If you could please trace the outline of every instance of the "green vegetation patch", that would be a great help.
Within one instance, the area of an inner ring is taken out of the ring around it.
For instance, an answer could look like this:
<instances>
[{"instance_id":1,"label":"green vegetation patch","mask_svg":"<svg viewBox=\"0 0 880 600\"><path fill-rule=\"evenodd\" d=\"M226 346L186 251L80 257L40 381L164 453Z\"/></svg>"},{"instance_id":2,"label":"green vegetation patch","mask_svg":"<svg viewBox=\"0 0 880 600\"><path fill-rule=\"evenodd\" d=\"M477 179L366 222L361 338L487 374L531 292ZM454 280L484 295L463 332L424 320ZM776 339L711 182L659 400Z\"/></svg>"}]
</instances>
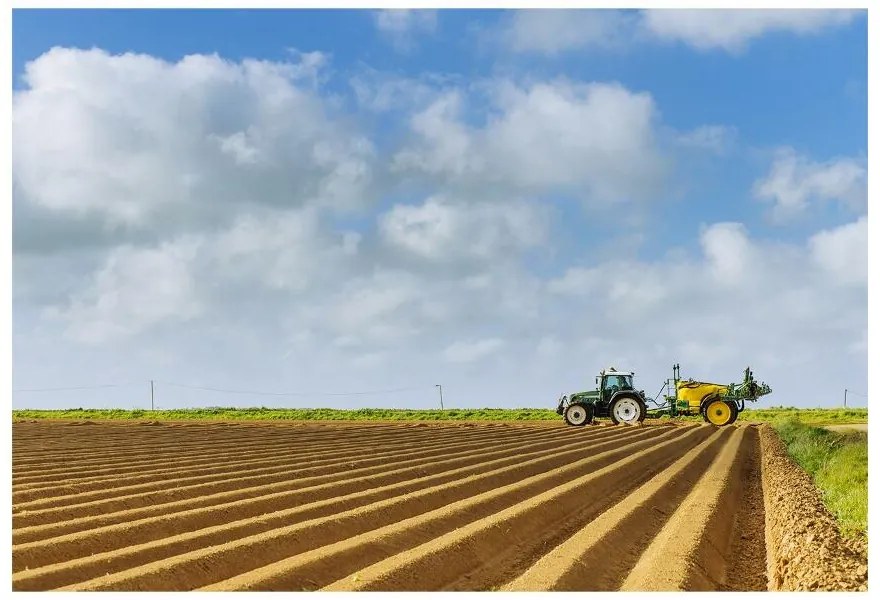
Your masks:
<instances>
[{"instance_id":1,"label":"green vegetation patch","mask_svg":"<svg viewBox=\"0 0 880 600\"><path fill-rule=\"evenodd\" d=\"M841 409L778 407L752 409L748 408L739 415L740 420L749 422L760 421L775 423L795 419L806 425L850 424L855 423L867 423L868 415L868 408L859 408Z\"/></svg>"},{"instance_id":2,"label":"green vegetation patch","mask_svg":"<svg viewBox=\"0 0 880 600\"><path fill-rule=\"evenodd\" d=\"M345 410L324 408L306 409L209 407L195 409L147 410L97 409L35 410L13 410L13 419L78 419L82 420L103 419L195 420L202 419L231 420L337 420L354 421L358 420L417 421L464 421L468 420L487 421L562 420L552 409L532 408L505 409L495 408L434 410L374 409ZM867 409L805 409L773 407L766 409L748 409L739 415L741 421L759 421L776 422L796 417L805 424L867 423ZM688 417L678 417L679 420L702 422L702 417L695 415ZM661 420L669 420L669 416L662 416Z\"/></svg>"},{"instance_id":3,"label":"green vegetation patch","mask_svg":"<svg viewBox=\"0 0 880 600\"><path fill-rule=\"evenodd\" d=\"M13 419L68 419L91 420L118 419L181 420L305 420L358 421L502 421L546 420L562 420L553 410L528 408L514 409L498 409L494 408L433 410L375 409L341 410L331 409L227 408L220 407L148 411L144 410L94 409L44 410L13 410Z\"/></svg>"},{"instance_id":4,"label":"green vegetation patch","mask_svg":"<svg viewBox=\"0 0 880 600\"><path fill-rule=\"evenodd\" d=\"M833 432L823 428L810 426L797 419L791 418L773 425L786 445L791 456L801 467L811 475L822 494L827 507L836 517L843 535L856 536L867 534L867 519L868 497L867 480L868 470L867 433L855 431L847 432Z\"/></svg>"}]
</instances>

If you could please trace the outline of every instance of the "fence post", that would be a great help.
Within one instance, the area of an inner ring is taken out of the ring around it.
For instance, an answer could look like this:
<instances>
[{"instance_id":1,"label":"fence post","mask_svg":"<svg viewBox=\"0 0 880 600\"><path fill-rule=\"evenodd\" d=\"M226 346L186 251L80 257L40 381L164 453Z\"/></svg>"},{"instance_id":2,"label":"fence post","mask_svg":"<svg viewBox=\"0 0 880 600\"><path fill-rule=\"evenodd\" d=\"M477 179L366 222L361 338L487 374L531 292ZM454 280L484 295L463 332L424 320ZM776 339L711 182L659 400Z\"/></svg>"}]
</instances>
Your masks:
<instances>
[{"instance_id":1,"label":"fence post","mask_svg":"<svg viewBox=\"0 0 880 600\"><path fill-rule=\"evenodd\" d=\"M151 378L150 383L151 407L151 411L155 411L154 404L154 382Z\"/></svg>"}]
</instances>

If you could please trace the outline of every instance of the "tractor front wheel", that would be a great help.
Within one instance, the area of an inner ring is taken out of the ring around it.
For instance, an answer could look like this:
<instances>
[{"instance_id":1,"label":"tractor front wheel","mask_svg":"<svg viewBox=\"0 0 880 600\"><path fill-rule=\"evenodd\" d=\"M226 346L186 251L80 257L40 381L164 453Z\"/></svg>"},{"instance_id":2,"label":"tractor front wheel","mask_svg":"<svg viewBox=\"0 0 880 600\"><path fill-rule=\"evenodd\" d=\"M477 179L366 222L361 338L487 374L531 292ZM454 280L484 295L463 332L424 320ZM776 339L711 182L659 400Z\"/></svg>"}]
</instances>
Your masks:
<instances>
[{"instance_id":1,"label":"tractor front wheel","mask_svg":"<svg viewBox=\"0 0 880 600\"><path fill-rule=\"evenodd\" d=\"M609 408L611 418L614 424L618 424L622 423L629 424L634 424L643 421L647 412L645 404L639 399L631 396L624 396L613 400Z\"/></svg>"},{"instance_id":2,"label":"tractor front wheel","mask_svg":"<svg viewBox=\"0 0 880 600\"><path fill-rule=\"evenodd\" d=\"M571 404L566 408L564 415L564 420L568 425L577 426L584 426L592 421L593 414L592 407L581 404Z\"/></svg>"},{"instance_id":3,"label":"tractor front wheel","mask_svg":"<svg viewBox=\"0 0 880 600\"><path fill-rule=\"evenodd\" d=\"M702 412L705 421L716 426L722 426L731 424L737 419L739 410L734 402L727 402L716 398L708 402L705 406Z\"/></svg>"}]
</instances>

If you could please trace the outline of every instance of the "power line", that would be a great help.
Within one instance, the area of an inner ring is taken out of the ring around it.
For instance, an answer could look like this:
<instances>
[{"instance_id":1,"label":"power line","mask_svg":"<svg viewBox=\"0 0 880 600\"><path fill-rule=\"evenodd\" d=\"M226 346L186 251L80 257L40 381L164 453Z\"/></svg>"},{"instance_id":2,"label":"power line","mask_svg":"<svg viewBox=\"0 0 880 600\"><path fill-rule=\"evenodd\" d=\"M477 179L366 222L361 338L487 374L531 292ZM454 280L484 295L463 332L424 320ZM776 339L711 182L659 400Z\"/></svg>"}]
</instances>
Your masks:
<instances>
[{"instance_id":1,"label":"power line","mask_svg":"<svg viewBox=\"0 0 880 600\"><path fill-rule=\"evenodd\" d=\"M426 387L414 387L369 391L347 392L271 392L247 390L234 390L202 386L195 386L170 382L156 381L156 383L168 386L188 389L221 393L244 395L271 396L301 396L305 397L312 396L348 396L371 395L397 393L412 391L425 391L431 388Z\"/></svg>"}]
</instances>

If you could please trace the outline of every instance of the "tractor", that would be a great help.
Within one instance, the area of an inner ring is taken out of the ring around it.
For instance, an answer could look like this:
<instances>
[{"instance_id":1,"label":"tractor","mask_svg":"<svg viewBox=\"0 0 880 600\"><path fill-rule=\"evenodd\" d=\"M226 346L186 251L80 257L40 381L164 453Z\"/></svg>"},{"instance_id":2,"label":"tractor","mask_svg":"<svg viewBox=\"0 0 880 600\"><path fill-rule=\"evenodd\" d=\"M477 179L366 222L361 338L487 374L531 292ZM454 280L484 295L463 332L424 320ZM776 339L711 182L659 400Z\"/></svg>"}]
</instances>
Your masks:
<instances>
[{"instance_id":1,"label":"tractor","mask_svg":"<svg viewBox=\"0 0 880 600\"><path fill-rule=\"evenodd\" d=\"M566 423L575 426L587 425L595 418L610 417L615 424L642 422L647 414L646 397L643 391L636 391L633 386L634 373L618 371L612 367L600 372L596 379L596 390L580 392L560 397L556 413L563 415Z\"/></svg>"},{"instance_id":2,"label":"tractor","mask_svg":"<svg viewBox=\"0 0 880 600\"><path fill-rule=\"evenodd\" d=\"M673 377L666 381L658 394L653 399L646 397L644 391L636 391L633 386L633 372L617 372L613 367L600 372L596 379L597 390L564 395L558 400L557 411L569 425L580 426L588 424L596 417L610 417L615 424L623 423L630 424L641 422L647 417L690 415L700 415L708 423L718 426L733 424L745 407L745 401L754 402L761 396L771 393L771 388L766 383L757 384L750 368L746 367L741 384L732 383L728 385L680 379L680 365L674 364ZM657 400L666 391L662 401Z\"/></svg>"}]
</instances>

